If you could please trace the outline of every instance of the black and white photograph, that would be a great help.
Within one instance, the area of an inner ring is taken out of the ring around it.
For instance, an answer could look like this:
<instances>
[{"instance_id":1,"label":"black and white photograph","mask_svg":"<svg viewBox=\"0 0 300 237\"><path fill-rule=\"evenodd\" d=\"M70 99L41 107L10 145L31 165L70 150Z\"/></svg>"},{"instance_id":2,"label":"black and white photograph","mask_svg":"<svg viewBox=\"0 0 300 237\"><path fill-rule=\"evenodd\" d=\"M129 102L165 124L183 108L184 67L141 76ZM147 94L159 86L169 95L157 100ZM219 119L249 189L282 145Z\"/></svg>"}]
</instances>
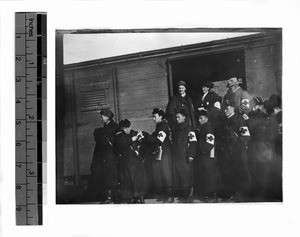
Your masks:
<instances>
[{"instance_id":1,"label":"black and white photograph","mask_svg":"<svg viewBox=\"0 0 300 237\"><path fill-rule=\"evenodd\" d=\"M159 28L155 29L98 29L56 30L56 204L122 204L229 203L282 202L284 197L282 179L282 28Z\"/></svg>"}]
</instances>

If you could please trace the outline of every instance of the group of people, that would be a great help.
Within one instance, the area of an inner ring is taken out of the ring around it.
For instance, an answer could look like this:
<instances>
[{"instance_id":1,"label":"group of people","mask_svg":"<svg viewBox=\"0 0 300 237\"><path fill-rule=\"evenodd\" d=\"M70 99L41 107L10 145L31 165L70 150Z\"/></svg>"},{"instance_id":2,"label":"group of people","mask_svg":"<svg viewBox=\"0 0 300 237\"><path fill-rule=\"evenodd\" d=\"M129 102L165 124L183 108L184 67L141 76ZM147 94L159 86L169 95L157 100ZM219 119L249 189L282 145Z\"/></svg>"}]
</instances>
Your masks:
<instances>
[{"instance_id":1,"label":"group of people","mask_svg":"<svg viewBox=\"0 0 300 237\"><path fill-rule=\"evenodd\" d=\"M144 203L146 198L151 196L168 203L174 202L174 197L178 197L181 202L192 202L195 196L205 201L217 202L222 200L243 201L282 201L282 121L281 100L278 95L273 94L268 100L264 101L259 97L253 97L240 87L241 81L235 77L227 81L228 91L223 98L213 91L214 84L209 81L202 84L202 93L194 103L187 93L187 85L183 80L178 83L178 93L171 98L165 112L159 108L154 108L152 114L157 129L150 134L144 131L131 129L131 123L128 119L121 120L118 125L113 119L114 113L107 108L103 108L100 113L104 126L94 130L94 137L96 143L88 186L88 191L104 203L116 203L120 202L135 203Z\"/></svg>"}]
</instances>

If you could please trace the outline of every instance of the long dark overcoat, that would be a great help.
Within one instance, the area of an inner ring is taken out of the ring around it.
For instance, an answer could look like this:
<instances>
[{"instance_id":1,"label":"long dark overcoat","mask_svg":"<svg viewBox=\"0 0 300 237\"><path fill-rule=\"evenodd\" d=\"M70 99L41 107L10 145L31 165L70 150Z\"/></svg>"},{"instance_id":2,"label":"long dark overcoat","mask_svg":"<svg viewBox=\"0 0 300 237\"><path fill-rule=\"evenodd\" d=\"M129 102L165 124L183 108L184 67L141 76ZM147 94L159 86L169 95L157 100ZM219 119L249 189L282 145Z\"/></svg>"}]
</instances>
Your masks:
<instances>
[{"instance_id":1,"label":"long dark overcoat","mask_svg":"<svg viewBox=\"0 0 300 237\"><path fill-rule=\"evenodd\" d=\"M197 156L196 160L199 161L200 166L198 170L195 169L195 172L199 173L201 180L194 181L201 185L200 190L205 194L210 194L219 191L223 189L223 185L219 169L219 166L216 154L215 145L215 134L213 128L209 122L198 126L196 131L198 147L197 148ZM195 174L195 179L197 176Z\"/></svg>"},{"instance_id":2,"label":"long dark overcoat","mask_svg":"<svg viewBox=\"0 0 300 237\"><path fill-rule=\"evenodd\" d=\"M94 130L94 139L96 143L94 150L92 163L90 167L89 190L98 194L103 196L107 189L114 189L117 185L117 165L116 158L114 154L114 150L113 145L115 141L116 133L119 127L117 123L112 120L107 124L102 127L98 128Z\"/></svg>"},{"instance_id":3,"label":"long dark overcoat","mask_svg":"<svg viewBox=\"0 0 300 237\"><path fill-rule=\"evenodd\" d=\"M143 162L143 158L138 154L138 141L133 142L132 139L133 136L138 135L136 131L131 130L129 134L127 134L124 132L118 132L116 136L116 145L119 155L118 161L118 165L120 188L121 199L128 199L142 196L148 193L149 187L148 183L148 179L146 173Z\"/></svg>"},{"instance_id":4,"label":"long dark overcoat","mask_svg":"<svg viewBox=\"0 0 300 237\"><path fill-rule=\"evenodd\" d=\"M152 155L151 159L152 161L152 176L154 189L157 190L172 188L173 186L173 159L171 149L170 133L170 129L168 125L166 120L164 120L156 124L156 128L154 132L150 135L146 135L143 141L151 147ZM156 160L155 153L161 146L162 152L162 156L160 160Z\"/></svg>"},{"instance_id":5,"label":"long dark overcoat","mask_svg":"<svg viewBox=\"0 0 300 237\"><path fill-rule=\"evenodd\" d=\"M272 143L272 134L270 137L269 130L269 125L267 115L261 112L257 113L251 112L247 121L248 126L251 134L251 138L249 144L248 153L249 161L249 165L252 176L252 183L251 190L254 195L260 198L268 199L269 191L274 187L273 183L274 181L270 180L273 178L272 174L274 170L274 160L276 159L274 143Z\"/></svg>"},{"instance_id":6,"label":"long dark overcoat","mask_svg":"<svg viewBox=\"0 0 300 237\"><path fill-rule=\"evenodd\" d=\"M247 190L251 178L250 175L248 164L247 147L247 143L250 138L249 134L248 127L247 127L244 119L240 115L234 114L234 115L226 119L223 127L224 129L223 134L222 145L224 152L222 159L220 161L221 171L223 182L228 193L233 194L239 191Z\"/></svg>"},{"instance_id":7,"label":"long dark overcoat","mask_svg":"<svg viewBox=\"0 0 300 237\"><path fill-rule=\"evenodd\" d=\"M196 136L194 130L186 120L184 123L178 124L175 128L174 135L173 148L175 172L175 180L176 184L175 185L176 189L181 190L194 186L193 169L193 162L189 162L189 157L195 158L197 145L197 141Z\"/></svg>"},{"instance_id":8,"label":"long dark overcoat","mask_svg":"<svg viewBox=\"0 0 300 237\"><path fill-rule=\"evenodd\" d=\"M190 114L187 116L187 120L190 126L194 128L196 128L196 123L194 107L191 98L187 95L184 97L183 97L179 94L177 94L171 98L167 106L166 111L167 118L170 125L172 129L176 126L177 122L176 119L176 114L180 109L184 109Z\"/></svg>"}]
</instances>

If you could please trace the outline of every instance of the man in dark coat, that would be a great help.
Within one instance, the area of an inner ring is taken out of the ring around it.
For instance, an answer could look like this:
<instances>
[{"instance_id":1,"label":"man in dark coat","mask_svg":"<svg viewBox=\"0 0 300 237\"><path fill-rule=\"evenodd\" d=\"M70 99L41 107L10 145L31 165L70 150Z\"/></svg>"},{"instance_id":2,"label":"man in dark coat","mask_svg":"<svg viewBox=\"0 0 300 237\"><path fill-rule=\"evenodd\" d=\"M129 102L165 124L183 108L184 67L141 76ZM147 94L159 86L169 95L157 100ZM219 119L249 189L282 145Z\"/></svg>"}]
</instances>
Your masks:
<instances>
[{"instance_id":1,"label":"man in dark coat","mask_svg":"<svg viewBox=\"0 0 300 237\"><path fill-rule=\"evenodd\" d=\"M196 135L194 129L191 127L186 119L188 114L184 109L182 109L176 113L177 125L175 128L174 133L173 149L174 155L174 162L175 168L176 186L177 190L181 191L184 199L187 199L193 195L194 176L193 175L193 161L196 155L197 141Z\"/></svg>"},{"instance_id":2,"label":"man in dark coat","mask_svg":"<svg viewBox=\"0 0 300 237\"><path fill-rule=\"evenodd\" d=\"M139 147L139 141L143 136L141 131L137 131L131 130L131 122L126 119L125 120L121 120L119 124L121 131L117 133L116 138L116 145L119 156L118 161L120 189L121 198L124 200L127 200L131 203L144 203L144 195L148 193L149 189L147 174L146 173L143 162L143 158L140 156Z\"/></svg>"},{"instance_id":3,"label":"man in dark coat","mask_svg":"<svg viewBox=\"0 0 300 237\"><path fill-rule=\"evenodd\" d=\"M178 86L179 94L177 94L171 98L167 106L166 111L167 119L172 129L176 126L177 123L176 118L176 114L179 110L184 109L187 111L187 119L186 117L187 122L192 128L196 128L196 124L195 113L192 101L190 97L186 94L186 83L183 81L179 81Z\"/></svg>"},{"instance_id":4,"label":"man in dark coat","mask_svg":"<svg viewBox=\"0 0 300 237\"><path fill-rule=\"evenodd\" d=\"M214 130L209 121L208 111L204 110L200 110L197 114L198 119L200 124L196 131L198 145L197 150L197 154L196 158L194 162L199 161L199 168L194 170L199 174L200 180L196 180L195 183L199 183L202 193L207 197L213 198L213 201L217 201L217 193L223 189L223 185L220 174L218 161L216 156L215 145L215 136ZM195 180L196 179L196 172L195 174Z\"/></svg>"},{"instance_id":5,"label":"man in dark coat","mask_svg":"<svg viewBox=\"0 0 300 237\"><path fill-rule=\"evenodd\" d=\"M96 143L94 150L93 158L90 169L90 175L88 187L89 192L94 194L97 198L101 197L105 197L107 199L102 203L111 203L113 202L112 198L117 188L117 165L116 160L114 154L114 150L113 146L115 139L116 133L118 129L118 125L113 119L114 115L112 111L107 108L103 108L100 112L101 118L105 126L94 129L94 139Z\"/></svg>"},{"instance_id":6,"label":"man in dark coat","mask_svg":"<svg viewBox=\"0 0 300 237\"><path fill-rule=\"evenodd\" d=\"M223 158L224 159L220 160L221 172L227 195L233 196L240 194L245 194L248 188L249 184L251 178L248 165L247 149L247 145L249 141L250 137L250 133L244 119L239 115L234 112L235 110L234 103L229 101L225 101L225 113L227 118L224 122L223 140L222 138L224 153Z\"/></svg>"}]
</instances>

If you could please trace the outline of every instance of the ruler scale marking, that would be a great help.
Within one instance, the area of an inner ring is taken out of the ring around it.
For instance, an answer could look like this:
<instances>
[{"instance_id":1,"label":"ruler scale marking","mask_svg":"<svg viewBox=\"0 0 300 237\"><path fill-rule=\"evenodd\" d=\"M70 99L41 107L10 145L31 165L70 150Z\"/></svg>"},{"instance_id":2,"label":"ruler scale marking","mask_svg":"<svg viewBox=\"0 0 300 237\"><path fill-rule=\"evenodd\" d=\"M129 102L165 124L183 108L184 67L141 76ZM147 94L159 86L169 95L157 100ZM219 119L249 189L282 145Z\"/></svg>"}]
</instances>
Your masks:
<instances>
[{"instance_id":1,"label":"ruler scale marking","mask_svg":"<svg viewBox=\"0 0 300 237\"><path fill-rule=\"evenodd\" d=\"M42 95L41 90L42 82L46 80L46 61L44 61L46 57L46 13L16 13L15 54L16 60L15 78L16 88L16 185L16 225L42 225L43 189L42 168L43 170L43 157L42 146L46 131L46 127L42 125L46 119L42 112L46 110L46 103L43 103L46 97Z\"/></svg>"}]
</instances>

